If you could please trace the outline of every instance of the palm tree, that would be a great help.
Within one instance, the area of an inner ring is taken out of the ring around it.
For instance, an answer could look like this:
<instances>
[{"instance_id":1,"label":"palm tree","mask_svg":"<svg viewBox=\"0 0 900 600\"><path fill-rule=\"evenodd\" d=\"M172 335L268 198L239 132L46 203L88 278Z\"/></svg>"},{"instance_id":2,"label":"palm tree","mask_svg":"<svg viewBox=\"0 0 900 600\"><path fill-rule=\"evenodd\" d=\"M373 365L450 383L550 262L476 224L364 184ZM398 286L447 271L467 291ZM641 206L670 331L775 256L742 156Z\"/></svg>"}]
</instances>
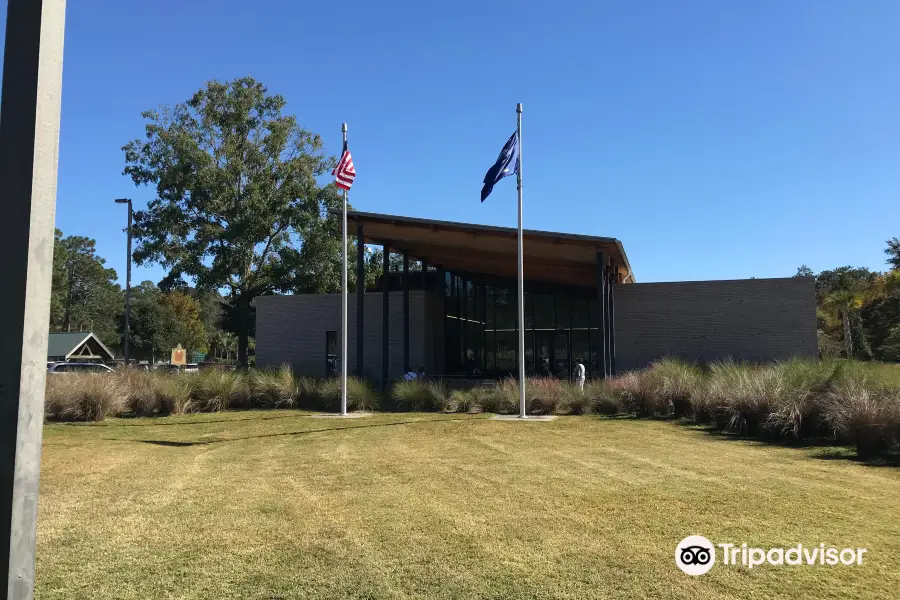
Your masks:
<instances>
[{"instance_id":1,"label":"palm tree","mask_svg":"<svg viewBox=\"0 0 900 600\"><path fill-rule=\"evenodd\" d=\"M829 294L825 299L822 306L830 313L836 316L842 323L844 348L845 354L848 359L853 357L853 342L851 334L851 315L862 306L866 295L862 292L857 290L849 290L845 289L836 291Z\"/></svg>"}]
</instances>

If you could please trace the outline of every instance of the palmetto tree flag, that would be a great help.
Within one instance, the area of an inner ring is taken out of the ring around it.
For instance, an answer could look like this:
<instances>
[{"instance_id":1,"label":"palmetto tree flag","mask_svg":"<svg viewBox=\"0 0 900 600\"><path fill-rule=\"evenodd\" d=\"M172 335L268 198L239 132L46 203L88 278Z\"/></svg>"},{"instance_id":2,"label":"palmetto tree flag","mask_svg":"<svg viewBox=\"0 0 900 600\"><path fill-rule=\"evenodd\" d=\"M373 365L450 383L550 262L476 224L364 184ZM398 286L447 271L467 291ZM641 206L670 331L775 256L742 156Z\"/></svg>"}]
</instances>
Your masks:
<instances>
[{"instance_id":1,"label":"palmetto tree flag","mask_svg":"<svg viewBox=\"0 0 900 600\"><path fill-rule=\"evenodd\" d=\"M484 179L484 185L480 195L482 203L488 196L497 182L504 177L518 173L519 169L519 140L518 131L515 131L504 146L496 162L487 172Z\"/></svg>"}]
</instances>

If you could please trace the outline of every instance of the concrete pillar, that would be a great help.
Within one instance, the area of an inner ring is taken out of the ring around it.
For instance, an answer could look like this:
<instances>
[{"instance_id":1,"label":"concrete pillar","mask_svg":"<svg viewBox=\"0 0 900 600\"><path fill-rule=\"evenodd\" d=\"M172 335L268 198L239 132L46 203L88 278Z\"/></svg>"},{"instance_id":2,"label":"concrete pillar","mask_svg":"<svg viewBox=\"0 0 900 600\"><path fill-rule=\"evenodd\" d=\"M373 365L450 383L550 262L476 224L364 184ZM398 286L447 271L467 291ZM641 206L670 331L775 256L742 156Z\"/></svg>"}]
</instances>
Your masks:
<instances>
[{"instance_id":1,"label":"concrete pillar","mask_svg":"<svg viewBox=\"0 0 900 600\"><path fill-rule=\"evenodd\" d=\"M5 572L4 599L25 600L33 598L35 543L40 459L43 420L53 254L65 10L65 0L8 0L0 114L0 180L3 186L4 228L0 240L0 254L4 262L4 289L0 297L3 334L0 338L0 564Z\"/></svg>"}]
</instances>

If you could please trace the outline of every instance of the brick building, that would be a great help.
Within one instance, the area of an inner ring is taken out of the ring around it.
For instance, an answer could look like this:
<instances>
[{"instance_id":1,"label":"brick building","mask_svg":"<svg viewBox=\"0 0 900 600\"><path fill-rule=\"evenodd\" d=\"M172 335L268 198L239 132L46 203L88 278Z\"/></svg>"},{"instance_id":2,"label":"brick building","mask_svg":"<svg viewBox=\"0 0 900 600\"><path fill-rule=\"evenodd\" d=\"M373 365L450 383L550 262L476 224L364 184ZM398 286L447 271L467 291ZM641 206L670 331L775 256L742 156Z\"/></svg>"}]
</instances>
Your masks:
<instances>
[{"instance_id":1,"label":"brick building","mask_svg":"<svg viewBox=\"0 0 900 600\"><path fill-rule=\"evenodd\" d=\"M726 359L768 361L817 354L814 283L811 278L764 279L662 283L637 283L621 243L617 239L526 230L524 234L525 300L525 364L528 374L568 377L577 358L583 360L593 378L643 367L659 357L676 356L699 362ZM422 367L431 375L499 377L517 372L516 229L427 220L350 211L347 220L359 239L355 285L348 302L348 370L376 381L396 378L407 370ZM289 362L299 372L316 376L338 370L341 314L339 294L257 297L256 364L266 367ZM389 275L380 277L375 289L364 290L364 244L376 244L404 256L400 272L391 271L387 251L383 268Z\"/></svg>"}]
</instances>

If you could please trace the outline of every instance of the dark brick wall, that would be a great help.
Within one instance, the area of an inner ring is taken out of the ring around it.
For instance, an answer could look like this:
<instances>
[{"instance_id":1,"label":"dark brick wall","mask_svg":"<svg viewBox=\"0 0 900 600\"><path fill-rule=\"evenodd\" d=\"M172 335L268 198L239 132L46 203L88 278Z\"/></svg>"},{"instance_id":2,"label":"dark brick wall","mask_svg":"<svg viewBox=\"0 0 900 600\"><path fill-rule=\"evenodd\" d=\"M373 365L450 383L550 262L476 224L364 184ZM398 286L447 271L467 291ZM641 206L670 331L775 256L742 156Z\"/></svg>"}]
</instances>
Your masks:
<instances>
[{"instance_id":1,"label":"dark brick wall","mask_svg":"<svg viewBox=\"0 0 900 600\"><path fill-rule=\"evenodd\" d=\"M616 363L618 373L644 367L654 360L666 356L676 356L704 363L731 357L736 360L769 361L798 356L817 356L817 345L814 284L812 278L783 278L722 281L628 284L619 285L615 287Z\"/></svg>"},{"instance_id":2,"label":"dark brick wall","mask_svg":"<svg viewBox=\"0 0 900 600\"><path fill-rule=\"evenodd\" d=\"M314 376L324 376L326 371L326 331L338 331L338 354L340 354L340 294L321 294L317 295L267 296L257 297L256 355L257 365L261 367L276 366L283 363L290 363L297 373ZM381 381L382 371L382 293L367 293L365 299L364 375L374 381ZM389 371L391 379L403 375L403 291L390 292L389 331ZM410 291L410 366L414 369L425 364L425 295L423 291ZM350 294L348 305L348 372L354 375L356 368L356 294Z\"/></svg>"}]
</instances>

